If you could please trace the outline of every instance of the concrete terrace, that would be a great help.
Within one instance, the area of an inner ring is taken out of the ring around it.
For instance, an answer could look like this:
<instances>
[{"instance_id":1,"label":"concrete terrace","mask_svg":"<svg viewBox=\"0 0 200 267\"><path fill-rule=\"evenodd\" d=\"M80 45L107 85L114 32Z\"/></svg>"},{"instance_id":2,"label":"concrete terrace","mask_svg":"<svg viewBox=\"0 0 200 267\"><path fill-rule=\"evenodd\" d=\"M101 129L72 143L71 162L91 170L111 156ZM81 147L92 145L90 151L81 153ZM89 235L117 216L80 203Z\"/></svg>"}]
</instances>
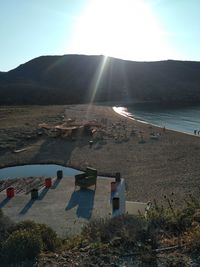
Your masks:
<instances>
[{"instance_id":1,"label":"concrete terrace","mask_svg":"<svg viewBox=\"0 0 200 267\"><path fill-rule=\"evenodd\" d=\"M31 193L27 194L23 193L17 194L11 199L7 198L5 190L0 193L0 207L3 211L5 215L9 216L13 221L18 222L24 220L33 220L39 223L45 223L54 229L58 234L58 235L63 237L70 236L80 233L82 226L92 219L100 217L110 217L111 213L110 192L110 183L115 180L111 178L97 178L97 187L95 192L94 185L87 189L80 190L78 186L74 191L74 177L65 177L60 180L53 179L53 183L51 188L42 187L39 192L39 198L36 200L31 200Z\"/></svg>"}]
</instances>

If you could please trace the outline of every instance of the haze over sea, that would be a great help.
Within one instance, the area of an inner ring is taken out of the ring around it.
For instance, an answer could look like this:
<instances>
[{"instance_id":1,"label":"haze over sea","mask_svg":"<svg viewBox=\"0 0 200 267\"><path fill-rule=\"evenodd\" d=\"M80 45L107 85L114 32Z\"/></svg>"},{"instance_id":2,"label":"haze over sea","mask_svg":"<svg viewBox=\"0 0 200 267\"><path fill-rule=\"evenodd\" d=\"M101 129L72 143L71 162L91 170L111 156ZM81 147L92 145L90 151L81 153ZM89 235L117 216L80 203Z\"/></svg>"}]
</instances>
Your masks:
<instances>
[{"instance_id":1,"label":"haze over sea","mask_svg":"<svg viewBox=\"0 0 200 267\"><path fill-rule=\"evenodd\" d=\"M200 131L200 105L190 106L174 106L164 105L152 103L141 103L139 104L134 104L126 106L129 114L136 119L150 123L156 125L163 127L181 132L184 132L192 134L194 133L194 130Z\"/></svg>"}]
</instances>

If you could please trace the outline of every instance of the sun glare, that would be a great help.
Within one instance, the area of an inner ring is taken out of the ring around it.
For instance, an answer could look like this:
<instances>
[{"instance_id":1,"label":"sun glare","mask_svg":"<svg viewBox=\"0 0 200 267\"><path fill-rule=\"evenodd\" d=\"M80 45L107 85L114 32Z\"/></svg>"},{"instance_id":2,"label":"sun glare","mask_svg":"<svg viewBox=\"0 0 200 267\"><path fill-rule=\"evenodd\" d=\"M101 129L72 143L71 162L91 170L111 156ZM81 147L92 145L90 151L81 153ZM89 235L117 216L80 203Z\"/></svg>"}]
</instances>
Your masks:
<instances>
[{"instance_id":1,"label":"sun glare","mask_svg":"<svg viewBox=\"0 0 200 267\"><path fill-rule=\"evenodd\" d=\"M96 95L99 89L99 87L102 77L103 79L104 71L105 71L108 59L108 57L106 56L102 56L102 58L98 69L97 70L95 75L92 80L90 88L91 90L90 102L89 103L86 115L86 118L89 118L90 111Z\"/></svg>"},{"instance_id":2,"label":"sun glare","mask_svg":"<svg viewBox=\"0 0 200 267\"><path fill-rule=\"evenodd\" d=\"M167 43L167 35L161 29L149 5L143 0L89 0L88 4L82 15L77 21L77 22L69 51L73 53L94 54L102 54L122 58L136 60L155 60L162 59L163 55L167 58L171 58L175 56L175 51L172 51Z\"/></svg>"}]
</instances>

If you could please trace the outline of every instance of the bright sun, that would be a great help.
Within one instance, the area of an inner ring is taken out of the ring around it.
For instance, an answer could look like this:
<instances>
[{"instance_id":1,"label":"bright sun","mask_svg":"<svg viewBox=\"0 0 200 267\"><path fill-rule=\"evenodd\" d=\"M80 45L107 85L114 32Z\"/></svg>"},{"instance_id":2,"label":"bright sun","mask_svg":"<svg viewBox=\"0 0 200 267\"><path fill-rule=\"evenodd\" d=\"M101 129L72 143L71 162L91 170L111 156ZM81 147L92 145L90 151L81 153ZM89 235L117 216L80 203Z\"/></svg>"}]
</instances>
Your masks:
<instances>
[{"instance_id":1,"label":"bright sun","mask_svg":"<svg viewBox=\"0 0 200 267\"><path fill-rule=\"evenodd\" d=\"M70 48L70 52L88 54L102 54L122 58L136 60L157 60L167 58L171 58L176 54L172 51L167 43L167 35L161 30L151 9L144 0L89 0L87 8L80 18L78 19Z\"/></svg>"}]
</instances>

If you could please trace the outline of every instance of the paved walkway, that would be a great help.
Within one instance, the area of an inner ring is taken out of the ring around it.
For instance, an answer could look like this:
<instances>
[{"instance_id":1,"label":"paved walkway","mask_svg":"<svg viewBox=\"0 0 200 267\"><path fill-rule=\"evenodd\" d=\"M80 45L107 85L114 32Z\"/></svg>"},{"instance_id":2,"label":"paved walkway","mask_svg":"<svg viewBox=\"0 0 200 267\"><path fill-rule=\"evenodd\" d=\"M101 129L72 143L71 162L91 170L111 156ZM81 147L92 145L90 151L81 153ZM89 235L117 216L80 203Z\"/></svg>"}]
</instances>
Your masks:
<instances>
[{"instance_id":1,"label":"paved walkway","mask_svg":"<svg viewBox=\"0 0 200 267\"><path fill-rule=\"evenodd\" d=\"M80 233L82 226L93 218L102 217L110 217L111 212L110 195L110 183L115 179L109 178L98 178L96 192L93 186L87 189L80 190L78 186L74 192L74 177L65 177L60 180L54 179L52 187L49 190L44 187L39 191L39 198L36 200L31 200L30 194L18 194L11 199L7 199L5 191L0 193L0 207L3 211L5 215L9 216L12 220L18 222L24 220L33 220L40 223L44 223L50 226L57 232L59 236L65 237Z\"/></svg>"}]
</instances>

